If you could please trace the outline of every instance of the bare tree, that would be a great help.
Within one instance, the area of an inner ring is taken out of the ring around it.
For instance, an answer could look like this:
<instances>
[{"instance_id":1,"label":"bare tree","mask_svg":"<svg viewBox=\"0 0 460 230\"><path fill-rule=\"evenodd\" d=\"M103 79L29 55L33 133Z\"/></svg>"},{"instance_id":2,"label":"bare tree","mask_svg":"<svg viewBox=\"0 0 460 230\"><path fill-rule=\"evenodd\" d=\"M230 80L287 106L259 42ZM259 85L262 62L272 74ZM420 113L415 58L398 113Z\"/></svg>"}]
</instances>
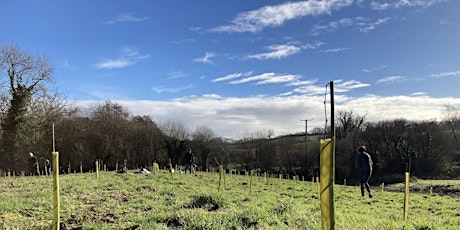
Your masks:
<instances>
[{"instance_id":1,"label":"bare tree","mask_svg":"<svg viewBox=\"0 0 460 230\"><path fill-rule=\"evenodd\" d=\"M216 159L214 155L213 157L213 150L216 151L213 140L214 140L216 136L213 131L209 127L205 126L198 126L192 135L192 145L195 147L194 152L197 160L199 160L199 164L201 164L204 168L208 168L208 164Z\"/></svg>"},{"instance_id":2,"label":"bare tree","mask_svg":"<svg viewBox=\"0 0 460 230\"><path fill-rule=\"evenodd\" d=\"M7 91L3 93L3 102L7 103L3 107L6 113L2 118L1 124L2 130L2 148L0 152L0 168L19 170L25 166L20 166L25 160L25 154L20 155L19 151L20 137L28 108L34 95L38 94L46 88L46 84L53 81L53 75L54 68L47 57L43 55L37 55L25 50L21 50L16 44L8 44L2 46L0 52L0 78L3 82L2 86L2 90Z\"/></svg>"},{"instance_id":3,"label":"bare tree","mask_svg":"<svg viewBox=\"0 0 460 230\"><path fill-rule=\"evenodd\" d=\"M171 161L172 164L177 164L181 163L182 156L185 152L186 148L186 142L188 141L189 133L186 128L183 124L177 121L168 121L160 125L160 129L165 136L165 145L168 157Z\"/></svg>"},{"instance_id":4,"label":"bare tree","mask_svg":"<svg viewBox=\"0 0 460 230\"><path fill-rule=\"evenodd\" d=\"M447 105L444 112L445 114L445 119L449 126L451 130L455 141L456 147L458 150L460 147L460 145L458 135L458 130L460 126L460 116L458 110L458 109L451 105Z\"/></svg>"}]
</instances>

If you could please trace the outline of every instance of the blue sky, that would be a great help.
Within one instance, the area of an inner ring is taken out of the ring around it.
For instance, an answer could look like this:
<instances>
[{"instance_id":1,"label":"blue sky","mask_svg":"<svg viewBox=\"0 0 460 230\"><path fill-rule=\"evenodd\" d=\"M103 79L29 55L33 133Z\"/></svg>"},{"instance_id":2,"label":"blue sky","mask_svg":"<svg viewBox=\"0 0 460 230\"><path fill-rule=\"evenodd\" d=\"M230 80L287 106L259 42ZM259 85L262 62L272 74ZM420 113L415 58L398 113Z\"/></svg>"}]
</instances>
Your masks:
<instances>
[{"instance_id":1,"label":"blue sky","mask_svg":"<svg viewBox=\"0 0 460 230\"><path fill-rule=\"evenodd\" d=\"M324 95L327 82L334 81L337 110L350 110L366 117L369 122L399 118L414 120L440 120L444 118L443 110L448 105L460 108L460 10L460 0L388 0L258 1L235 0L231 1L202 0L196 1L175 0L161 1L21 1L3 0L0 4L0 43L17 43L21 48L49 56L55 66L56 87L71 100L83 107L108 100L120 103L135 115L150 115L156 122L180 121L192 131L198 126L208 126L219 136L238 138L255 131L272 130L278 135L304 131L305 125L302 119L309 119L309 128L325 127Z\"/></svg>"}]
</instances>

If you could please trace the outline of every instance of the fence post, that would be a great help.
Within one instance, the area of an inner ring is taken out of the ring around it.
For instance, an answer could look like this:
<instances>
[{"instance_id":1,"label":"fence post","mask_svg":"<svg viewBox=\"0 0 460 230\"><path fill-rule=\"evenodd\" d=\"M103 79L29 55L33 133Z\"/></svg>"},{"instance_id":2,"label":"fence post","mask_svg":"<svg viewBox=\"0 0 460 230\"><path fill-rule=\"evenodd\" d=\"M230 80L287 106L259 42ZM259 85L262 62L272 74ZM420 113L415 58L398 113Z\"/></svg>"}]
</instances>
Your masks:
<instances>
[{"instance_id":1,"label":"fence post","mask_svg":"<svg viewBox=\"0 0 460 230\"><path fill-rule=\"evenodd\" d=\"M53 229L55 230L59 230L60 228L60 206L59 185L59 156L58 152L53 152L53 167L52 173L53 175L53 217L54 215L53 224Z\"/></svg>"},{"instance_id":2,"label":"fence post","mask_svg":"<svg viewBox=\"0 0 460 230\"><path fill-rule=\"evenodd\" d=\"M335 217L334 194L334 184L335 164L334 160L335 142L335 138L329 138L331 139L321 140L320 143L320 150L321 148L320 157L320 193L321 215L322 229L335 229Z\"/></svg>"},{"instance_id":3,"label":"fence post","mask_svg":"<svg viewBox=\"0 0 460 230\"><path fill-rule=\"evenodd\" d=\"M411 173L407 172L405 174L405 189L404 206L404 214L403 219L404 217L404 221L406 221L408 216L409 207L408 202L409 204L409 188L410 174Z\"/></svg>"}]
</instances>

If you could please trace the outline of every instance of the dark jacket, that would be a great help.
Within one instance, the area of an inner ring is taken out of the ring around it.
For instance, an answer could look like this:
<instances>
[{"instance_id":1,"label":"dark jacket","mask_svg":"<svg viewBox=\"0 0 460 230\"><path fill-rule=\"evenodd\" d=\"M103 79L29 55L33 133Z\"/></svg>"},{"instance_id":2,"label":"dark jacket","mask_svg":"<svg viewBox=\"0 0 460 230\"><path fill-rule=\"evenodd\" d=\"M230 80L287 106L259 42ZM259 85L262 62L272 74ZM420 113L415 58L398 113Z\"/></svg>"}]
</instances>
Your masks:
<instances>
[{"instance_id":1,"label":"dark jacket","mask_svg":"<svg viewBox=\"0 0 460 230\"><path fill-rule=\"evenodd\" d=\"M373 164L371 157L368 153L364 152L362 152L358 154L357 161L358 168L360 169L360 172L364 173L368 173L372 172L372 168Z\"/></svg>"}]
</instances>

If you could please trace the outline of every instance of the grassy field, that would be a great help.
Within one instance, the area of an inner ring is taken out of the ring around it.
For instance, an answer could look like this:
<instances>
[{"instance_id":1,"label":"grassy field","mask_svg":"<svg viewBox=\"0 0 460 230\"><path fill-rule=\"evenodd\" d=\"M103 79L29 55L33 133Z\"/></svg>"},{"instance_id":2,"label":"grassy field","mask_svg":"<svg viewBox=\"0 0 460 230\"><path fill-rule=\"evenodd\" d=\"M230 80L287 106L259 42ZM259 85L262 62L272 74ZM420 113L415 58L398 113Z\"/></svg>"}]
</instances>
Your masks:
<instances>
[{"instance_id":1,"label":"grassy field","mask_svg":"<svg viewBox=\"0 0 460 230\"><path fill-rule=\"evenodd\" d=\"M321 229L320 208L317 183L270 178L254 177L251 184L249 176L226 175L219 192L219 173L200 173L196 175L174 174L172 178L168 171L162 171L155 176L151 174L119 174L112 172L102 172L97 180L95 173L60 175L61 197L61 229ZM419 181L415 183L409 199L409 216L407 221L403 222L403 212L404 194L402 190L403 185L388 185L383 192L381 187L373 187L374 198L361 197L358 187L335 185L336 229L460 229L460 198L454 194L440 195L433 190L433 196L429 196L429 187L444 186L459 190L460 181ZM52 225L52 177L0 177L0 229L50 229Z\"/></svg>"}]
</instances>

